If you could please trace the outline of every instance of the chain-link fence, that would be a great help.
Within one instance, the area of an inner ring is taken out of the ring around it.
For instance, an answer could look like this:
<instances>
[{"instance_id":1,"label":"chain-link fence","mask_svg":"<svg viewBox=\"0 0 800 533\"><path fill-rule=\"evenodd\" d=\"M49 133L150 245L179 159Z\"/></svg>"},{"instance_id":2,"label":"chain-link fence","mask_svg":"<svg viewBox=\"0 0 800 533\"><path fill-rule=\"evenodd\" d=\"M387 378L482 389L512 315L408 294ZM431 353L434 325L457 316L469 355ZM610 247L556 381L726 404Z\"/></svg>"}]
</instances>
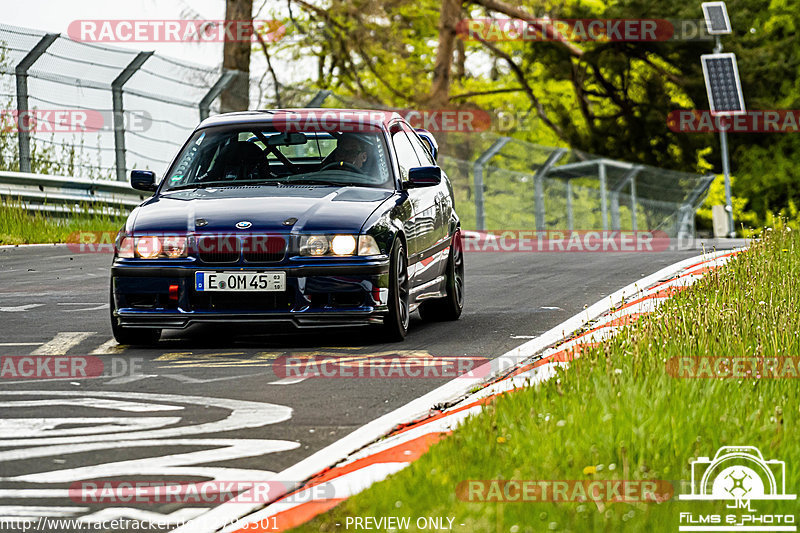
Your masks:
<instances>
[{"instance_id":1,"label":"chain-link fence","mask_svg":"<svg viewBox=\"0 0 800 533\"><path fill-rule=\"evenodd\" d=\"M203 115L219 111L217 96L234 75L154 54L105 45L74 41L60 35L0 24L0 94L4 110L0 166L6 170L109 179L122 178L130 168L148 168L163 172L174 153Z\"/></svg>"},{"instance_id":2,"label":"chain-link fence","mask_svg":"<svg viewBox=\"0 0 800 533\"><path fill-rule=\"evenodd\" d=\"M124 181L131 168L148 168L161 176L184 140L202 118L220 111L219 96L238 73L189 64L159 55L104 45L72 41L66 37L0 24L0 91L5 115L0 136L0 169ZM671 237L694 236L694 212L703 200L712 177L611 160L573 150L541 146L498 135L489 130L467 131L457 129L435 132L441 146L439 161L451 179L465 229L662 230ZM251 108L306 107L377 108L376 104L314 88L274 86L267 75L249 80ZM19 113L26 111L38 121L30 128L14 128ZM71 127L75 111L86 111L91 127ZM53 124L56 111L61 111L66 124Z\"/></svg>"}]
</instances>

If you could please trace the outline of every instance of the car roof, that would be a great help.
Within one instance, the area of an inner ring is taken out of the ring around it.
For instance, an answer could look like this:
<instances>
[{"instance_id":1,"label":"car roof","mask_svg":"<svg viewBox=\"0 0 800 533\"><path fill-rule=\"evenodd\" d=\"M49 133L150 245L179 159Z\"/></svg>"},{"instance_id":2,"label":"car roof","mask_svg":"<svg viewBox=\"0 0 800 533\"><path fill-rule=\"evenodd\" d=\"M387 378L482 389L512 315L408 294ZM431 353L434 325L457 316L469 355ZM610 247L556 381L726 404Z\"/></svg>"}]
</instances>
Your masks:
<instances>
[{"instance_id":1,"label":"car roof","mask_svg":"<svg viewBox=\"0 0 800 533\"><path fill-rule=\"evenodd\" d=\"M327 120L340 121L344 123L356 122L372 126L388 128L390 123L397 119L403 119L397 112L382 110L313 108L299 108L297 109L278 109L245 111L226 113L212 116L201 122L197 129L223 125L231 125L261 123L268 124L272 122L274 118L278 117L282 120L286 120L287 114L292 114L292 120L296 119L302 122L307 119L320 118Z\"/></svg>"}]
</instances>

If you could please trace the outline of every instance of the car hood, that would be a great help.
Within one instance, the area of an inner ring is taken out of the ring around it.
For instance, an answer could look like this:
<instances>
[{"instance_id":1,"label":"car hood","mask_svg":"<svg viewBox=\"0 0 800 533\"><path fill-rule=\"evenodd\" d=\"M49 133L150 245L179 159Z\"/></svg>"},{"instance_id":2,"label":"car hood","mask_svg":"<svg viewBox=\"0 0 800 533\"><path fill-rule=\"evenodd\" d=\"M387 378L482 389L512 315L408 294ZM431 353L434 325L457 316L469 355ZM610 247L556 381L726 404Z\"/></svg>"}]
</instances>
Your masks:
<instances>
[{"instance_id":1,"label":"car hood","mask_svg":"<svg viewBox=\"0 0 800 533\"><path fill-rule=\"evenodd\" d=\"M394 194L393 190L358 187L302 186L240 186L176 191L156 196L136 209L131 230L139 235L152 232L224 232L239 231L235 224L246 221L252 223L247 232L263 232L278 233L299 232L338 233L345 232L358 233L371 213Z\"/></svg>"}]
</instances>

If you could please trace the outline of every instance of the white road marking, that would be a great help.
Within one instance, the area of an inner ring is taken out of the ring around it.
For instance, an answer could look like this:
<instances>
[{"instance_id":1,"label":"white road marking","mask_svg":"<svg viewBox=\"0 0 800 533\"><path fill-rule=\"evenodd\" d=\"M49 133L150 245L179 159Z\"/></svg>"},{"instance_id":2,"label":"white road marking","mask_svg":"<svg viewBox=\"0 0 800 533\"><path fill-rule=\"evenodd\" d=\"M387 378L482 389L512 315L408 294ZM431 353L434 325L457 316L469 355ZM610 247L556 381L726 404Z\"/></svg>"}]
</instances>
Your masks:
<instances>
[{"instance_id":1,"label":"white road marking","mask_svg":"<svg viewBox=\"0 0 800 533\"><path fill-rule=\"evenodd\" d=\"M117 354L123 352L126 348L122 345L118 344L114 338L112 338L107 341L99 346L89 354L92 355L108 355Z\"/></svg>"},{"instance_id":2,"label":"white road marking","mask_svg":"<svg viewBox=\"0 0 800 533\"><path fill-rule=\"evenodd\" d=\"M266 384L270 385L287 385L299 383L309 378L305 377L301 377L297 378L285 378L272 382Z\"/></svg>"},{"instance_id":3,"label":"white road marking","mask_svg":"<svg viewBox=\"0 0 800 533\"><path fill-rule=\"evenodd\" d=\"M0 307L0 312L23 312L39 307L43 306L45 304L24 304L26 305L14 306L10 306Z\"/></svg>"},{"instance_id":4,"label":"white road marking","mask_svg":"<svg viewBox=\"0 0 800 533\"><path fill-rule=\"evenodd\" d=\"M107 449L153 447L163 454L159 456L26 474L0 477L2 481L41 483L69 483L83 480L109 477L146 476L208 477L218 481L246 480L251 481L266 481L274 477L274 472L264 470L242 469L226 467L202 467L194 465L220 462L291 450L300 447L300 443L292 441L259 439L156 439L152 440L120 441L113 443L99 442L61 446L34 447L0 452L4 461L29 459L38 457L61 456L74 453L82 453ZM165 449L174 446L196 447L201 446L215 448L178 454L168 454ZM0 497L10 497L5 490L0 490Z\"/></svg>"},{"instance_id":5,"label":"white road marking","mask_svg":"<svg viewBox=\"0 0 800 533\"><path fill-rule=\"evenodd\" d=\"M12 434L18 437L34 438L107 433L115 431L138 431L163 427L174 424L179 424L181 417L92 417L70 418L24 418L0 419L0 431L4 434ZM67 428L59 427L66 425L72 426Z\"/></svg>"},{"instance_id":6,"label":"white road marking","mask_svg":"<svg viewBox=\"0 0 800 533\"><path fill-rule=\"evenodd\" d=\"M129 410L183 410L187 404L200 409L216 408L230 411L226 419L181 426L179 417L115 417L44 419L25 419L4 416L6 425L0 428L0 436L15 435L13 439L0 439L0 464L22 460L31 470L14 476L0 477L0 481L18 483L62 484L62 488L0 488L0 498L30 499L43 498L72 498L76 496L64 484L90 479L139 476L169 476L183 479L199 477L217 481L269 481L275 476L273 471L213 466L228 461L297 449L301 443L288 440L189 438L183 436L265 426L291 418L292 408L279 405L208 397L119 392L57 391L0 391L0 397L40 396L39 400L22 399L0 402L0 408L5 414L9 407L37 407L65 403L77 406ZM148 520L179 525L209 511L209 508L185 507L167 515L139 509L110 507L85 516L89 509L73 507L61 510L76 516L83 522L120 518ZM129 456L126 450L151 451L155 456L97 464L85 463L78 467L64 469L50 460L55 458L64 459L77 454L97 458L104 449L112 459ZM76 432L76 426L84 426L79 434L64 436L63 432ZM189 449L188 453L170 453L175 447ZM38 516L47 516L48 510L44 506ZM62 436L52 438L53 432L62 432ZM191 419L184 419L183 424L192 424ZM18 509L19 514L28 514L27 510Z\"/></svg>"},{"instance_id":7,"label":"white road marking","mask_svg":"<svg viewBox=\"0 0 800 533\"><path fill-rule=\"evenodd\" d=\"M122 440L168 438L182 437L188 435L215 433L264 426L290 420L293 409L284 405L209 397L127 392L87 391L53 391L35 390L13 391L1 390L0 396L34 396L64 398L107 399L114 400L121 398L146 402L165 402L221 408L231 411L227 418L210 422L131 433L121 432L102 435L90 435L79 437L59 437L43 439L30 439L0 438L0 447L23 446L38 446L94 442L110 442L113 448Z\"/></svg>"},{"instance_id":8,"label":"white road marking","mask_svg":"<svg viewBox=\"0 0 800 533\"><path fill-rule=\"evenodd\" d=\"M31 353L31 355L64 355L72 348L97 332L59 332L54 338Z\"/></svg>"},{"instance_id":9,"label":"white road marking","mask_svg":"<svg viewBox=\"0 0 800 533\"><path fill-rule=\"evenodd\" d=\"M272 374L267 372L260 373L204 379L202 378L195 378L181 374L140 374L118 377L104 383L106 386L111 385L127 384L145 379L154 378L165 378L174 380L183 383L198 384L246 378L263 375Z\"/></svg>"},{"instance_id":10,"label":"white road marking","mask_svg":"<svg viewBox=\"0 0 800 533\"><path fill-rule=\"evenodd\" d=\"M41 342L9 342L5 343L0 343L0 347L26 346L39 346L43 344L45 344Z\"/></svg>"},{"instance_id":11,"label":"white road marking","mask_svg":"<svg viewBox=\"0 0 800 533\"><path fill-rule=\"evenodd\" d=\"M255 375L261 375L259 374L250 374L234 376L229 376L217 378L211 378L207 379L195 378L181 374L163 374L159 377L169 378L184 383L193 383L191 384L207 383L230 380L251 377Z\"/></svg>"},{"instance_id":12,"label":"white road marking","mask_svg":"<svg viewBox=\"0 0 800 533\"><path fill-rule=\"evenodd\" d=\"M510 338L515 339L532 339L536 338L536 336L518 335L511 335Z\"/></svg>"},{"instance_id":13,"label":"white road marking","mask_svg":"<svg viewBox=\"0 0 800 533\"><path fill-rule=\"evenodd\" d=\"M85 513L91 509L87 507L56 507L34 506L0 506L0 519L17 518L59 517L69 517L81 513Z\"/></svg>"},{"instance_id":14,"label":"white road marking","mask_svg":"<svg viewBox=\"0 0 800 533\"><path fill-rule=\"evenodd\" d=\"M563 310L562 308L554 306L544 306L540 308L546 310Z\"/></svg>"},{"instance_id":15,"label":"white road marking","mask_svg":"<svg viewBox=\"0 0 800 533\"><path fill-rule=\"evenodd\" d=\"M63 312L76 312L89 311L100 310L105 309L109 307L109 303L60 303L57 305L79 305L90 306L77 309L69 309Z\"/></svg>"},{"instance_id":16,"label":"white road marking","mask_svg":"<svg viewBox=\"0 0 800 533\"><path fill-rule=\"evenodd\" d=\"M185 410L183 406L168 405L155 403L134 402L111 399L97 398L88 397L86 398L61 398L42 400L4 401L0 402L0 407L5 408L44 407L56 405L62 405L70 407L83 407L124 411L129 412L156 412ZM92 396L88 392L86 396Z\"/></svg>"},{"instance_id":17,"label":"white road marking","mask_svg":"<svg viewBox=\"0 0 800 533\"><path fill-rule=\"evenodd\" d=\"M157 375L137 374L132 375L116 377L106 382L105 385L115 385L126 384L138 381L147 378L158 377Z\"/></svg>"}]
</instances>

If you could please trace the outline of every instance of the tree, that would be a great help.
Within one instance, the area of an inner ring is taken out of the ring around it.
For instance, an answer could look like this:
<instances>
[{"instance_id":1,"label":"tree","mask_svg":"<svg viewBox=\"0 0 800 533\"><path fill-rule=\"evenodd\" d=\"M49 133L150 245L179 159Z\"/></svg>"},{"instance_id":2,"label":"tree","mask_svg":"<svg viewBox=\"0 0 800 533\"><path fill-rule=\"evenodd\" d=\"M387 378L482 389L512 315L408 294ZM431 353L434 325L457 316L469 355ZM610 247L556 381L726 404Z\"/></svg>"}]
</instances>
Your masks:
<instances>
[{"instance_id":1,"label":"tree","mask_svg":"<svg viewBox=\"0 0 800 533\"><path fill-rule=\"evenodd\" d=\"M249 109L249 81L250 65L251 43L247 40L236 41L232 40L226 40L223 49L223 69L237 71L237 75L222 93L220 103L221 112L241 111ZM226 0L226 21L252 21L253 0Z\"/></svg>"}]
</instances>

